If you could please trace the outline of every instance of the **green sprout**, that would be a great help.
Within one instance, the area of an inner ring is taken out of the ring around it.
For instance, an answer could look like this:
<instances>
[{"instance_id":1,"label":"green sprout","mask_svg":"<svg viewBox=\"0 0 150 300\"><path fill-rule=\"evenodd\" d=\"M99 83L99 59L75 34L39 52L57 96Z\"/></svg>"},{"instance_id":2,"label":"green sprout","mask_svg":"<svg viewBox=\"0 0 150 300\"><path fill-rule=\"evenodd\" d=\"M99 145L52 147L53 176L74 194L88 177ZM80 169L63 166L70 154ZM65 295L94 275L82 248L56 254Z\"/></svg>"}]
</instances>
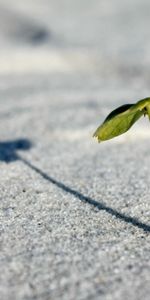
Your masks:
<instances>
[{"instance_id":1,"label":"green sprout","mask_svg":"<svg viewBox=\"0 0 150 300\"><path fill-rule=\"evenodd\" d=\"M143 116L148 115L150 121L150 98L146 98L141 100L134 104L126 104L112 111L107 117L102 124L98 127L93 136L97 138L99 142L111 139L124 133L129 130L132 126L138 119Z\"/></svg>"}]
</instances>

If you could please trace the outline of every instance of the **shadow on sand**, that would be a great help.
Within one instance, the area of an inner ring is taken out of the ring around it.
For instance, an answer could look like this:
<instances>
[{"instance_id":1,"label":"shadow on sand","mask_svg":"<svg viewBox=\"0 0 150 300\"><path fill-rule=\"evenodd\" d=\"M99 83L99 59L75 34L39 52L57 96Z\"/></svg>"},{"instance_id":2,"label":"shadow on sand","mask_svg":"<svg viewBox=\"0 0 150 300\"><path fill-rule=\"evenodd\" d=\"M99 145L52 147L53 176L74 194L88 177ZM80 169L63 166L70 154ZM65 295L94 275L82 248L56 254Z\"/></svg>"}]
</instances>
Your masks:
<instances>
[{"instance_id":1,"label":"shadow on sand","mask_svg":"<svg viewBox=\"0 0 150 300\"><path fill-rule=\"evenodd\" d=\"M98 210L102 210L106 212L112 216L114 216L118 219L132 225L141 229L146 232L150 232L150 225L149 225L145 223L141 222L137 219L124 214L108 206L103 203L96 201L96 200L84 195L80 192L70 187L50 176L37 167L35 166L30 162L18 154L17 153L18 150L22 150L25 151L29 150L32 146L32 143L27 139L19 139L14 141L2 142L0 144L0 160L9 163L13 161L19 160L21 161L27 166L43 177L43 179L58 187L58 188L71 195L72 195L81 201L87 203L92 206L97 208Z\"/></svg>"}]
</instances>

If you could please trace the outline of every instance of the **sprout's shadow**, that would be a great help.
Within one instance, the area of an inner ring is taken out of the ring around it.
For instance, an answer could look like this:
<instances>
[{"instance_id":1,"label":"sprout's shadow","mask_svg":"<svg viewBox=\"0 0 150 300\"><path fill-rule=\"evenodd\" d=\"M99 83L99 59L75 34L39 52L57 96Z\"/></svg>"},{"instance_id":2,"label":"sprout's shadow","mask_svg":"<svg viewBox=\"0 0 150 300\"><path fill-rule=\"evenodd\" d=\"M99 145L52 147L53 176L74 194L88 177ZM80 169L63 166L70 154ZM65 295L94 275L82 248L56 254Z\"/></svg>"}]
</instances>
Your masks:
<instances>
[{"instance_id":1,"label":"sprout's shadow","mask_svg":"<svg viewBox=\"0 0 150 300\"><path fill-rule=\"evenodd\" d=\"M75 198L92 206L97 208L98 210L102 210L106 212L112 216L114 216L118 219L132 225L141 229L146 232L150 232L150 225L149 225L145 223L141 222L137 219L124 214L110 207L105 204L95 200L70 187L50 176L44 172L27 160L21 156L16 152L19 150L28 150L32 147L32 143L29 140L25 139L18 139L18 140L6 142L1 142L0 145L0 160L9 163L13 161L19 160L21 161L27 166L43 177L44 180L46 180L52 184L53 184L58 188L69 194L74 196Z\"/></svg>"},{"instance_id":2,"label":"sprout's shadow","mask_svg":"<svg viewBox=\"0 0 150 300\"><path fill-rule=\"evenodd\" d=\"M20 158L17 153L18 150L22 150L25 151L29 150L32 146L31 142L27 139L17 139L15 140L3 142L0 142L0 161L5 161L3 162L9 163L13 161L20 160Z\"/></svg>"}]
</instances>

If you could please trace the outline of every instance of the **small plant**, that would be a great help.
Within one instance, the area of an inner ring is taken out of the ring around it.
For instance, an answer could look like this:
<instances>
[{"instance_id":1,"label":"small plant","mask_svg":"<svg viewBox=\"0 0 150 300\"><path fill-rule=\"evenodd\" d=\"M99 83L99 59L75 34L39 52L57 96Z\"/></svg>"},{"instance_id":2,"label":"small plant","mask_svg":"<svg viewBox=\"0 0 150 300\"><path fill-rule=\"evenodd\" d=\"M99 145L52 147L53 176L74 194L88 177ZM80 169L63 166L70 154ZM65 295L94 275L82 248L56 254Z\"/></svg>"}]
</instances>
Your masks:
<instances>
[{"instance_id":1,"label":"small plant","mask_svg":"<svg viewBox=\"0 0 150 300\"><path fill-rule=\"evenodd\" d=\"M99 143L100 142L111 139L124 133L129 130L134 123L141 117L147 115L148 115L150 121L150 98L146 98L141 100L134 104L126 104L112 111L107 117L102 124L98 127L93 136L97 138Z\"/></svg>"}]
</instances>

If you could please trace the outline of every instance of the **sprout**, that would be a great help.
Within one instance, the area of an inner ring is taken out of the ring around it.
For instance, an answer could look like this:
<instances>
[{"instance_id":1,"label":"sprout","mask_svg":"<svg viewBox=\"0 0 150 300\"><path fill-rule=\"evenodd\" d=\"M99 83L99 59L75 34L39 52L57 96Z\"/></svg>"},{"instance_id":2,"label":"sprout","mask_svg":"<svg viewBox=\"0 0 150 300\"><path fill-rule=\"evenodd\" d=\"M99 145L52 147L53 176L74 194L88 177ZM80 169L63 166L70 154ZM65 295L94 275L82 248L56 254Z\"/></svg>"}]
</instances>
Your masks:
<instances>
[{"instance_id":1,"label":"sprout","mask_svg":"<svg viewBox=\"0 0 150 300\"><path fill-rule=\"evenodd\" d=\"M134 104L126 104L116 109L109 114L102 124L98 127L93 136L97 138L99 142L111 139L124 133L129 130L132 126L138 119L143 116L148 115L148 116L150 120L150 98L146 98L141 100Z\"/></svg>"}]
</instances>

